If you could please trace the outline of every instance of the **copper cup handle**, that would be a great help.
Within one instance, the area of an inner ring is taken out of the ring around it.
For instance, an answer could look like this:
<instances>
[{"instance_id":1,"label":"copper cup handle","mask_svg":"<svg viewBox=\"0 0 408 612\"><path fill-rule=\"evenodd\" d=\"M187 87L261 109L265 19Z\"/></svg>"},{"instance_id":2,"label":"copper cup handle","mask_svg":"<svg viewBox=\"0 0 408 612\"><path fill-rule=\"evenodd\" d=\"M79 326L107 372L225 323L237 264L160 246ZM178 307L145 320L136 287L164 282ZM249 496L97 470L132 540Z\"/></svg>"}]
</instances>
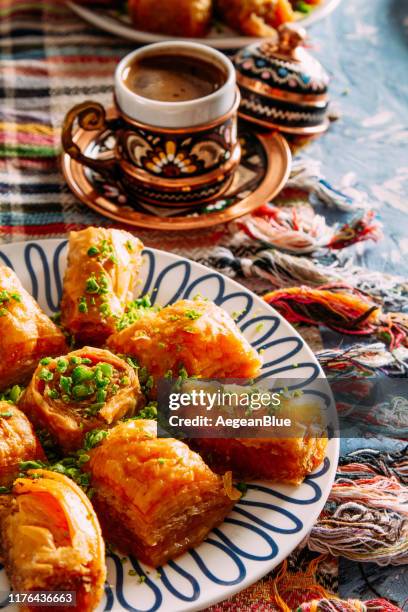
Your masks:
<instances>
[{"instance_id":1,"label":"copper cup handle","mask_svg":"<svg viewBox=\"0 0 408 612\"><path fill-rule=\"evenodd\" d=\"M111 120L107 119L104 107L99 103L92 101L86 101L75 106L69 110L64 119L61 139L63 151L77 162L101 174L110 178L115 178L117 171L117 159L114 157L107 159L94 159L83 154L80 148L73 140L73 127L76 120L81 128L87 131L93 131L107 129L115 129L118 123L117 119Z\"/></svg>"}]
</instances>

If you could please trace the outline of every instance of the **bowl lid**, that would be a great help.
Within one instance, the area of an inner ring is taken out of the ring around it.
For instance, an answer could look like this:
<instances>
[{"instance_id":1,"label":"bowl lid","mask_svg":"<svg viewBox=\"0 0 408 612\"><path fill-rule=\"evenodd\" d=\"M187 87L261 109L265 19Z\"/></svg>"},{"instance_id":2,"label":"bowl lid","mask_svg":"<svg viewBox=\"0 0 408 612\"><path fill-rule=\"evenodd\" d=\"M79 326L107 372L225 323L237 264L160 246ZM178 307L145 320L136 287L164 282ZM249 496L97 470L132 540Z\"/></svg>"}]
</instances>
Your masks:
<instances>
[{"instance_id":1,"label":"bowl lid","mask_svg":"<svg viewBox=\"0 0 408 612\"><path fill-rule=\"evenodd\" d=\"M237 74L237 80L239 84L248 84L255 81L272 90L279 90L286 92L303 95L306 101L308 96L324 96L327 92L329 81L329 76L319 61L312 56L302 45L306 38L306 30L290 24L283 24L278 30L276 38L254 43L241 50L234 58Z\"/></svg>"}]
</instances>

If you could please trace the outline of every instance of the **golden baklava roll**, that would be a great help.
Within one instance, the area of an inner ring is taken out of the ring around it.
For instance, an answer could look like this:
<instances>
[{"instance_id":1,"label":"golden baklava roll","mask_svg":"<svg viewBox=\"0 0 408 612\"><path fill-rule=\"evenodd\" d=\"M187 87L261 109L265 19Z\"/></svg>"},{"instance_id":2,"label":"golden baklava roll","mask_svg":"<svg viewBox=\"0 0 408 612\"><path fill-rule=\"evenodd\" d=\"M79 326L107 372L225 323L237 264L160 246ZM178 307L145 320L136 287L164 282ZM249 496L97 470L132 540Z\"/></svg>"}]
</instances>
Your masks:
<instances>
[{"instance_id":1,"label":"golden baklava roll","mask_svg":"<svg viewBox=\"0 0 408 612\"><path fill-rule=\"evenodd\" d=\"M37 365L39 359L43 356L61 354L67 350L66 340L63 334L59 329L40 308L36 301L23 287L20 281L12 269L0 264L0 391L17 383L24 383L31 375Z\"/></svg>"},{"instance_id":2,"label":"golden baklava roll","mask_svg":"<svg viewBox=\"0 0 408 612\"><path fill-rule=\"evenodd\" d=\"M31 424L23 412L16 408L13 404L4 401L0 401L0 486L7 487L13 482L14 478L18 475L20 462L30 460L45 460L44 452Z\"/></svg>"},{"instance_id":3,"label":"golden baklava roll","mask_svg":"<svg viewBox=\"0 0 408 612\"><path fill-rule=\"evenodd\" d=\"M237 437L221 438L223 421L219 426L218 437L207 438L205 430L189 442L191 447L198 451L211 468L220 473L231 470L235 479L259 479L296 484L300 484L308 474L320 465L324 458L328 440L327 434L328 416L326 409L317 398L312 399L299 392L293 397L288 391L283 391L277 404L252 408L250 404L231 408L227 416L222 405L218 415L233 417L242 422L241 429L235 429ZM224 430L228 436L231 430L224 425Z\"/></svg>"},{"instance_id":4,"label":"golden baklava roll","mask_svg":"<svg viewBox=\"0 0 408 612\"><path fill-rule=\"evenodd\" d=\"M212 0L167 0L158 6L157 0L130 0L128 5L130 17L135 27L141 30L161 33L175 36L188 37L198 37L205 36L209 28L212 12Z\"/></svg>"},{"instance_id":5,"label":"golden baklava roll","mask_svg":"<svg viewBox=\"0 0 408 612\"><path fill-rule=\"evenodd\" d=\"M140 385L135 370L122 359L107 350L85 347L58 358L44 358L38 366L19 403L19 407L25 412L36 426L47 429L65 452L81 448L85 434L92 429L109 427L122 418L132 416L135 412L141 397Z\"/></svg>"},{"instance_id":6,"label":"golden baklava roll","mask_svg":"<svg viewBox=\"0 0 408 612\"><path fill-rule=\"evenodd\" d=\"M260 356L244 337L233 320L226 311L209 301L199 299L195 300L181 300L158 311L153 310L144 312L143 316L130 325L112 335L108 340L107 345L111 350L134 357L141 366L145 367L155 380L166 375L178 376L180 368L184 368L188 376L199 376L203 378L251 378L259 374L262 363Z\"/></svg>"},{"instance_id":7,"label":"golden baklava roll","mask_svg":"<svg viewBox=\"0 0 408 612\"><path fill-rule=\"evenodd\" d=\"M315 470L323 461L328 441L326 436L319 432L310 432L303 437L283 438L270 439L266 438L246 438L236 439L212 438L196 439L192 440L192 445L216 472L222 473L226 470L231 470L236 479L258 479L283 482L293 484L300 484L306 476Z\"/></svg>"},{"instance_id":8,"label":"golden baklava roll","mask_svg":"<svg viewBox=\"0 0 408 612\"><path fill-rule=\"evenodd\" d=\"M114 331L117 320L123 315L126 303L132 299L142 261L141 253L143 246L141 242L128 232L112 229L90 227L81 231L70 232L67 269L64 276L63 293L61 304L61 323L72 334L78 344L89 344L100 347L109 335Z\"/></svg>"},{"instance_id":9,"label":"golden baklava roll","mask_svg":"<svg viewBox=\"0 0 408 612\"><path fill-rule=\"evenodd\" d=\"M104 440L90 452L90 460L83 468L91 473L91 485L95 491L92 499L106 537L123 553L132 555L151 566L158 566L202 542L212 528L221 523L240 495L232 486L230 474L223 477L214 474L198 455L182 442L174 439L157 437L156 422L148 420L132 420L120 424L111 429Z\"/></svg>"},{"instance_id":10,"label":"golden baklava roll","mask_svg":"<svg viewBox=\"0 0 408 612\"><path fill-rule=\"evenodd\" d=\"M74 482L63 475L44 470L31 470L26 477L16 479L10 495L2 496L1 505L0 541L4 565L14 591L33 593L37 591L66 591L75 593L75 605L66 604L62 609L68 609L74 612L92 612L101 600L106 576L105 549L98 520L88 498ZM41 612L61 609L61 605L55 606L26 603L23 610Z\"/></svg>"},{"instance_id":11,"label":"golden baklava roll","mask_svg":"<svg viewBox=\"0 0 408 612\"><path fill-rule=\"evenodd\" d=\"M231 27L249 36L255 36L260 37L273 36L277 27L284 23L293 21L296 17L292 6L289 0L217 0L216 4L217 10L221 18Z\"/></svg>"}]
</instances>

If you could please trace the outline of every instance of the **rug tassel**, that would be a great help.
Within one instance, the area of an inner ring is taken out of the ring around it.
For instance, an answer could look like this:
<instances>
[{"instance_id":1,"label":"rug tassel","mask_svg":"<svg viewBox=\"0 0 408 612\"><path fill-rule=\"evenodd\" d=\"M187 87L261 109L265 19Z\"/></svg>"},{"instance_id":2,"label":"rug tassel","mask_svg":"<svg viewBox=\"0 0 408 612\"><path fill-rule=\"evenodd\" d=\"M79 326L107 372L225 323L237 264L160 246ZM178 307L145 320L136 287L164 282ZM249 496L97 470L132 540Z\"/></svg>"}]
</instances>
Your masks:
<instances>
[{"instance_id":1,"label":"rug tassel","mask_svg":"<svg viewBox=\"0 0 408 612\"><path fill-rule=\"evenodd\" d=\"M384 313L380 304L376 304L361 291L343 284L333 284L315 288L305 286L280 289L267 293L263 299L275 307L291 323L304 323L312 325L324 325L338 332L353 335L366 335L375 334L389 344L391 351L406 343L408 335L408 315L404 313Z\"/></svg>"},{"instance_id":2,"label":"rug tassel","mask_svg":"<svg viewBox=\"0 0 408 612\"><path fill-rule=\"evenodd\" d=\"M366 199L365 194L359 192L353 188L353 197L347 194L346 190L342 191L332 186L322 175L320 162L304 156L299 156L294 159L292 166L291 176L286 187L301 189L313 194L321 201L327 205L343 211L349 211L361 207L366 208Z\"/></svg>"}]
</instances>

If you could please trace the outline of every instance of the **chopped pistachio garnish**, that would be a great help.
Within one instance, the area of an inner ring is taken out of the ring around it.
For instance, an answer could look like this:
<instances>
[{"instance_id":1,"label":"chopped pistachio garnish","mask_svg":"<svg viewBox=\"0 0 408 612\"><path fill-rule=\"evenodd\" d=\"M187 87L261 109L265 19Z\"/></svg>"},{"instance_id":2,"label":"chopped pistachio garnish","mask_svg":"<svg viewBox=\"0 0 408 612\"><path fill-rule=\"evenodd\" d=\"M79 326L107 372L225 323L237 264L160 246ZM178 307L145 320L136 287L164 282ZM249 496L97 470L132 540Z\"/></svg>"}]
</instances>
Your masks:
<instances>
[{"instance_id":1,"label":"chopped pistachio garnish","mask_svg":"<svg viewBox=\"0 0 408 612\"><path fill-rule=\"evenodd\" d=\"M189 310L185 312L185 316L189 319L191 320L195 320L201 317L202 315L202 314L194 310Z\"/></svg>"},{"instance_id":2,"label":"chopped pistachio garnish","mask_svg":"<svg viewBox=\"0 0 408 612\"><path fill-rule=\"evenodd\" d=\"M120 390L120 385L129 384L130 378L116 369L111 363L103 362L96 363L88 357L81 357L73 354L69 359L64 357L56 359L56 367L53 373L45 366L40 373L40 377L48 383L53 379L53 386L46 385L44 394L53 399L59 399L66 404L70 404L75 409L74 403L86 401L89 405L83 408L85 416L95 416L106 402Z\"/></svg>"},{"instance_id":3,"label":"chopped pistachio garnish","mask_svg":"<svg viewBox=\"0 0 408 612\"><path fill-rule=\"evenodd\" d=\"M105 303L102 303L99 309L101 314L105 317L109 317L112 316L112 312L110 306L108 302L103 302Z\"/></svg>"},{"instance_id":4,"label":"chopped pistachio garnish","mask_svg":"<svg viewBox=\"0 0 408 612\"><path fill-rule=\"evenodd\" d=\"M79 312L83 313L84 314L88 313L88 307L87 303L86 298L85 296L82 296L79 301L78 308Z\"/></svg>"},{"instance_id":5,"label":"chopped pistachio garnish","mask_svg":"<svg viewBox=\"0 0 408 612\"><path fill-rule=\"evenodd\" d=\"M137 299L127 304L124 315L120 318L117 324L117 330L120 331L124 329L133 323L141 318L146 312L151 311L156 311L160 310L160 307L152 306L149 294Z\"/></svg>"},{"instance_id":6,"label":"chopped pistachio garnish","mask_svg":"<svg viewBox=\"0 0 408 612\"><path fill-rule=\"evenodd\" d=\"M17 403L23 391L23 388L18 385L14 385L13 387L5 392L5 396L8 397L9 401L15 404Z\"/></svg>"},{"instance_id":7,"label":"chopped pistachio garnish","mask_svg":"<svg viewBox=\"0 0 408 612\"><path fill-rule=\"evenodd\" d=\"M153 420L157 420L157 401L153 401L149 403L135 416L131 417L125 420L135 420L144 419Z\"/></svg>"},{"instance_id":8,"label":"chopped pistachio garnish","mask_svg":"<svg viewBox=\"0 0 408 612\"><path fill-rule=\"evenodd\" d=\"M68 360L62 357L58 359L57 360L57 371L61 373L63 373L68 369L69 365L69 364Z\"/></svg>"},{"instance_id":9,"label":"chopped pistachio garnish","mask_svg":"<svg viewBox=\"0 0 408 612\"><path fill-rule=\"evenodd\" d=\"M135 369L139 369L139 365L136 360L137 359L128 356L127 358L126 356L126 361L131 367Z\"/></svg>"},{"instance_id":10,"label":"chopped pistachio garnish","mask_svg":"<svg viewBox=\"0 0 408 612\"><path fill-rule=\"evenodd\" d=\"M52 361L53 359L50 357L45 357L41 359L39 363L44 366L49 365Z\"/></svg>"},{"instance_id":11,"label":"chopped pistachio garnish","mask_svg":"<svg viewBox=\"0 0 408 612\"><path fill-rule=\"evenodd\" d=\"M97 366L97 368L101 371L104 376L108 377L112 377L114 369L112 365L108 363L99 363Z\"/></svg>"},{"instance_id":12,"label":"chopped pistachio garnish","mask_svg":"<svg viewBox=\"0 0 408 612\"><path fill-rule=\"evenodd\" d=\"M102 404L106 401L107 395L107 390L105 389L98 389L96 393L96 401L98 404Z\"/></svg>"},{"instance_id":13,"label":"chopped pistachio garnish","mask_svg":"<svg viewBox=\"0 0 408 612\"><path fill-rule=\"evenodd\" d=\"M93 246L90 247L87 252L88 256L92 257L98 255L99 255L100 251L99 251L98 247L93 245Z\"/></svg>"},{"instance_id":14,"label":"chopped pistachio garnish","mask_svg":"<svg viewBox=\"0 0 408 612\"><path fill-rule=\"evenodd\" d=\"M84 445L83 447L86 452L92 449L102 442L103 439L108 435L108 431L106 430L95 429L95 430L86 433L84 441Z\"/></svg>"},{"instance_id":15,"label":"chopped pistachio garnish","mask_svg":"<svg viewBox=\"0 0 408 612\"><path fill-rule=\"evenodd\" d=\"M91 275L86 281L86 283L85 288L87 293L94 294L98 294L100 290L100 286L97 281L95 275Z\"/></svg>"},{"instance_id":16,"label":"chopped pistachio garnish","mask_svg":"<svg viewBox=\"0 0 408 612\"><path fill-rule=\"evenodd\" d=\"M1 292L0 290L0 303L9 302L11 298L12 299L16 301L21 302L21 298L22 299L20 294L16 292L11 292L6 290L2 290Z\"/></svg>"},{"instance_id":17,"label":"chopped pistachio garnish","mask_svg":"<svg viewBox=\"0 0 408 612\"><path fill-rule=\"evenodd\" d=\"M72 384L72 379L71 377L61 376L60 379L59 383L62 390L65 394L69 396L71 392Z\"/></svg>"},{"instance_id":18,"label":"chopped pistachio garnish","mask_svg":"<svg viewBox=\"0 0 408 612\"><path fill-rule=\"evenodd\" d=\"M101 409L102 409L104 405L103 401L102 403L98 403L92 404L86 408L86 412L85 410L87 416L96 416Z\"/></svg>"},{"instance_id":19,"label":"chopped pistachio garnish","mask_svg":"<svg viewBox=\"0 0 408 612\"><path fill-rule=\"evenodd\" d=\"M149 392L153 387L154 385L154 380L152 376L150 375L149 375L143 387L145 393Z\"/></svg>"},{"instance_id":20,"label":"chopped pistachio garnish","mask_svg":"<svg viewBox=\"0 0 408 612\"><path fill-rule=\"evenodd\" d=\"M46 368L42 368L40 371L39 376L40 380L47 381L47 382L52 380L54 376L52 372Z\"/></svg>"},{"instance_id":21,"label":"chopped pistachio garnish","mask_svg":"<svg viewBox=\"0 0 408 612\"><path fill-rule=\"evenodd\" d=\"M183 366L182 365L179 369L179 377L183 380L189 379L188 378L188 374L186 368Z\"/></svg>"},{"instance_id":22,"label":"chopped pistachio garnish","mask_svg":"<svg viewBox=\"0 0 408 612\"><path fill-rule=\"evenodd\" d=\"M72 387L72 395L74 400L81 400L87 398L93 394L94 393L94 389L90 385L82 384L78 384Z\"/></svg>"},{"instance_id":23,"label":"chopped pistachio garnish","mask_svg":"<svg viewBox=\"0 0 408 612\"><path fill-rule=\"evenodd\" d=\"M59 399L60 396L57 390L55 389L48 389L47 394L49 398L54 399L54 400Z\"/></svg>"},{"instance_id":24,"label":"chopped pistachio garnish","mask_svg":"<svg viewBox=\"0 0 408 612\"><path fill-rule=\"evenodd\" d=\"M73 369L72 374L72 379L75 384L80 383L93 379L95 374L92 368L85 365L78 365Z\"/></svg>"},{"instance_id":25,"label":"chopped pistachio garnish","mask_svg":"<svg viewBox=\"0 0 408 612\"><path fill-rule=\"evenodd\" d=\"M109 292L108 291L108 287L109 285L107 276L103 275L100 275L99 280L100 288L100 292L101 294Z\"/></svg>"},{"instance_id":26,"label":"chopped pistachio garnish","mask_svg":"<svg viewBox=\"0 0 408 612\"><path fill-rule=\"evenodd\" d=\"M95 373L95 384L97 388L103 388L110 384L109 378L108 378L104 376L102 371L96 368Z\"/></svg>"},{"instance_id":27,"label":"chopped pistachio garnish","mask_svg":"<svg viewBox=\"0 0 408 612\"><path fill-rule=\"evenodd\" d=\"M246 493L248 488L247 484L243 482L240 482L235 485L235 486L241 493L241 497L243 497Z\"/></svg>"},{"instance_id":28,"label":"chopped pistachio garnish","mask_svg":"<svg viewBox=\"0 0 408 612\"><path fill-rule=\"evenodd\" d=\"M22 299L20 294L16 292L11 292L6 290L2 290L1 292L0 290L0 304L4 305L6 303L13 299L14 301L21 302ZM4 306L0 308L0 317L6 316L8 312L7 307L6 309Z\"/></svg>"}]
</instances>

